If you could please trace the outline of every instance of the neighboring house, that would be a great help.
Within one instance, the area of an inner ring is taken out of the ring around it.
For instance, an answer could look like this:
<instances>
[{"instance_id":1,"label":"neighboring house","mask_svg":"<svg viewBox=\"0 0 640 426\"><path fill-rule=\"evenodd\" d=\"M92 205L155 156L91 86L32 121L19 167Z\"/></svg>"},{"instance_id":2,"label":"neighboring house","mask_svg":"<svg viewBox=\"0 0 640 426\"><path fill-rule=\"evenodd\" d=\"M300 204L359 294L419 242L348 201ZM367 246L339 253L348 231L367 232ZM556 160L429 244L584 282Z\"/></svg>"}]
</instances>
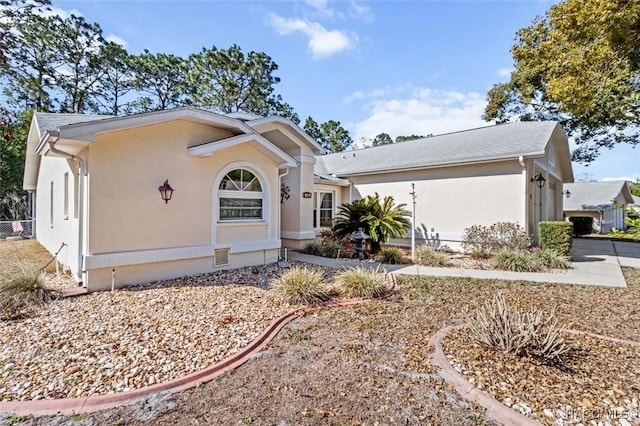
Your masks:
<instances>
[{"instance_id":1,"label":"neighboring house","mask_svg":"<svg viewBox=\"0 0 640 426\"><path fill-rule=\"evenodd\" d=\"M632 195L633 202L630 207L633 208L640 216L640 197L638 196Z\"/></svg>"},{"instance_id":2,"label":"neighboring house","mask_svg":"<svg viewBox=\"0 0 640 426\"><path fill-rule=\"evenodd\" d=\"M517 222L529 233L535 235L539 220L562 220L562 184L573 180L568 141L561 127L555 122L515 122L364 149L316 157L315 226L331 218L322 206L334 206L378 192L381 196L392 195L397 203L405 203L410 212L412 207L411 185L415 183L416 205L416 227L418 244L446 245L458 250L465 229L473 225L490 225L497 222ZM403 239L393 240L395 244L409 245L410 233ZM537 175L545 179L541 189L534 180Z\"/></svg>"},{"instance_id":3,"label":"neighboring house","mask_svg":"<svg viewBox=\"0 0 640 426\"><path fill-rule=\"evenodd\" d=\"M105 117L35 113L28 137L24 186L35 202L36 238L52 253L65 243L59 258L91 292L141 282L277 261L280 249L281 180L286 175L289 188L296 193L312 191L313 157L324 150L291 121L278 117L258 118L241 114L226 116L189 108L182 108L121 117ZM296 196L287 200L287 218L296 218L290 226L300 235L314 234L310 219L311 200ZM159 189L165 180L175 191L168 203L162 200Z\"/></svg>"},{"instance_id":4,"label":"neighboring house","mask_svg":"<svg viewBox=\"0 0 640 426\"><path fill-rule=\"evenodd\" d=\"M324 155L321 147L294 123L281 117L262 118L244 114L221 115L192 108L181 108L122 117L35 113L28 137L24 187L31 194L37 239L52 253L64 244L59 260L91 291L156 280L277 261L281 247L300 248L314 239L320 230L333 224L339 204L378 192L382 196L390 195L411 209L411 185L415 183L417 243L433 242L457 247L465 228L476 224L487 225L500 221L519 222L527 232L535 233L537 221L562 219L562 183L573 181L567 138L556 122L522 122L494 126L367 149ZM165 180L174 191L170 200L164 201L159 190ZM535 176L545 180L542 188L536 187ZM408 236L395 242L408 244Z\"/></svg>"},{"instance_id":5,"label":"neighboring house","mask_svg":"<svg viewBox=\"0 0 640 426\"><path fill-rule=\"evenodd\" d=\"M588 217L593 219L593 231L597 233L606 234L613 228L621 230L627 229L624 222L626 213L621 206L633 204L633 197L626 181L604 181L600 182L580 182L565 184L564 190L569 192L569 197L564 200L564 214L566 218L579 217Z\"/></svg>"}]
</instances>

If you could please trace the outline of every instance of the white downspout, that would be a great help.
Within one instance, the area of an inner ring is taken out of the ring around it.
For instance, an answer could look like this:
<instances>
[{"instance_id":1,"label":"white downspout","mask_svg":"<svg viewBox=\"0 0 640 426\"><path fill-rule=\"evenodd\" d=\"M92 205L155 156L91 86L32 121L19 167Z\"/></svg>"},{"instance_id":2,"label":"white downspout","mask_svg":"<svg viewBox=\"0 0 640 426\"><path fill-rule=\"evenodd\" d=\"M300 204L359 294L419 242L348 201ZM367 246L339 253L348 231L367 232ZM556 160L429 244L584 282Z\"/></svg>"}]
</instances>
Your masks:
<instances>
[{"instance_id":1,"label":"white downspout","mask_svg":"<svg viewBox=\"0 0 640 426\"><path fill-rule=\"evenodd\" d=\"M48 142L50 151L65 158L78 163L80 177L78 181L78 265L78 271L77 276L81 284L84 283L84 267L83 263L84 247L84 180L86 173L86 162L81 158L66 152L59 150L55 147L55 143L59 140L59 133L56 131L48 131L49 135L54 139Z\"/></svg>"},{"instance_id":2,"label":"white downspout","mask_svg":"<svg viewBox=\"0 0 640 426\"><path fill-rule=\"evenodd\" d=\"M279 208L278 209L278 238L281 242L279 243L282 245L281 237L282 229L281 223L282 207L282 201L281 204ZM288 175L291 169L287 168L284 173L278 175L278 182L280 183L279 188L281 191L282 183L282 178Z\"/></svg>"},{"instance_id":3,"label":"white downspout","mask_svg":"<svg viewBox=\"0 0 640 426\"><path fill-rule=\"evenodd\" d=\"M528 187L529 183L527 178L526 165L525 161L523 156L519 156L518 160L522 168L524 184L523 201L524 201L521 219L522 221L522 226L525 230L529 228L528 218L529 214L528 191Z\"/></svg>"}]
</instances>

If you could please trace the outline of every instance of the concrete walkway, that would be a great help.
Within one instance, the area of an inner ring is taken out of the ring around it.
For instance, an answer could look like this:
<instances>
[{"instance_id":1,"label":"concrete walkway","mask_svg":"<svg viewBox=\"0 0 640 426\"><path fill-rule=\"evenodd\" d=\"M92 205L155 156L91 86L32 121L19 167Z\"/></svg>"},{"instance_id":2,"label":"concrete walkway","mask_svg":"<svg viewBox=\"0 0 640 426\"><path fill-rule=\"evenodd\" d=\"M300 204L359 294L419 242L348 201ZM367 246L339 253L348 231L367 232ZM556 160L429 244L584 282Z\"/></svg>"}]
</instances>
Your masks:
<instances>
[{"instance_id":1,"label":"concrete walkway","mask_svg":"<svg viewBox=\"0 0 640 426\"><path fill-rule=\"evenodd\" d=\"M383 265L386 270L398 274L485 279L518 280L545 283L553 283L587 285L611 287L627 287L626 283L620 266L640 268L640 244L624 242L614 242L607 240L597 240L575 239L571 253L573 260L573 268L565 272L551 273L524 273L494 270L482 270L455 268L441 268L412 265ZM332 259L308 255L296 252L289 252L290 259L336 269L352 267L359 263L354 260Z\"/></svg>"}]
</instances>

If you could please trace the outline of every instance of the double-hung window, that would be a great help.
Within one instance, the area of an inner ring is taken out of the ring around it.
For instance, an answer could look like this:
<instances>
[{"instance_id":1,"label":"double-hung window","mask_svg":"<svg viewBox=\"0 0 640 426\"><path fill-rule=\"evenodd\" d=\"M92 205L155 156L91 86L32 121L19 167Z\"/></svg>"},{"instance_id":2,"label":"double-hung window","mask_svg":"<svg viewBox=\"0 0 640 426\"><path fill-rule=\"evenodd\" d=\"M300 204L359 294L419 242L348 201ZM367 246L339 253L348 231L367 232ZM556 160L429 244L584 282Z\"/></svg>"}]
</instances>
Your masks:
<instances>
[{"instance_id":1,"label":"double-hung window","mask_svg":"<svg viewBox=\"0 0 640 426\"><path fill-rule=\"evenodd\" d=\"M313 195L314 214L313 215L313 228L324 227L332 227L333 225L335 202L334 192L315 191Z\"/></svg>"}]
</instances>

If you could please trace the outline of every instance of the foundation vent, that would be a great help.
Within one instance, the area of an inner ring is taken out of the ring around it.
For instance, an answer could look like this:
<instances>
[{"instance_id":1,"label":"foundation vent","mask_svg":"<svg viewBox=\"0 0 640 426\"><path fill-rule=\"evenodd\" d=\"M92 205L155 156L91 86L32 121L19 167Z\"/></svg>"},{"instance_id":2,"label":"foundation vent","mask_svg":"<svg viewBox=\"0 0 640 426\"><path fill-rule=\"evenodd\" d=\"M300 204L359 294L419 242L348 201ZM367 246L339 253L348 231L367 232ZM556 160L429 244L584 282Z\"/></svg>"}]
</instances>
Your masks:
<instances>
[{"instance_id":1,"label":"foundation vent","mask_svg":"<svg viewBox=\"0 0 640 426\"><path fill-rule=\"evenodd\" d=\"M218 249L214 249L214 267L217 267L229 265L229 248L222 248Z\"/></svg>"}]
</instances>

